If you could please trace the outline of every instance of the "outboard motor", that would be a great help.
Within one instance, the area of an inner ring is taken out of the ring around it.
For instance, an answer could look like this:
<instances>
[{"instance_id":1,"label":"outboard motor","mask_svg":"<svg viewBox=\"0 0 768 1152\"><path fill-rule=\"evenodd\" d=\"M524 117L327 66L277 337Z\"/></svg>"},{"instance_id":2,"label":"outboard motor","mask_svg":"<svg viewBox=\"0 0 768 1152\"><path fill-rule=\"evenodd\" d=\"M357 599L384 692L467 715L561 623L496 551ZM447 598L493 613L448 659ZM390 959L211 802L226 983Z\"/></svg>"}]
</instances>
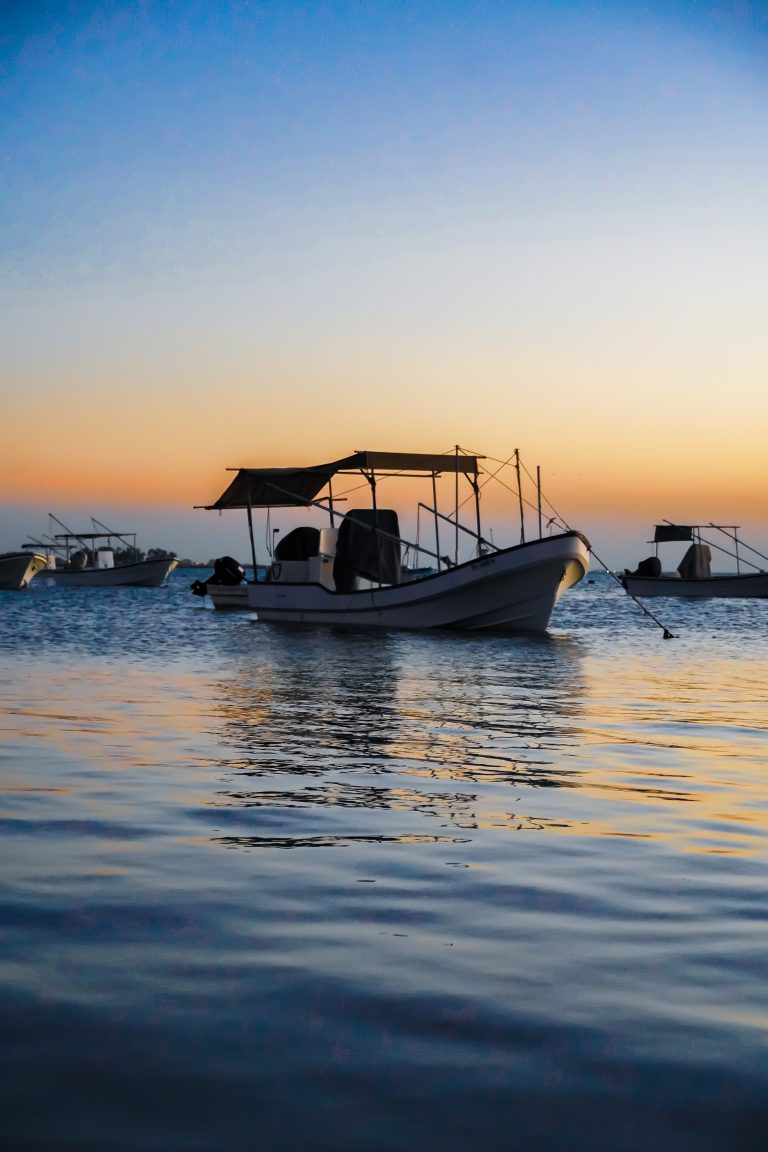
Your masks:
<instances>
[{"instance_id":1,"label":"outboard motor","mask_svg":"<svg viewBox=\"0 0 768 1152\"><path fill-rule=\"evenodd\" d=\"M67 567L76 570L82 570L86 568L88 564L88 553L84 550L78 550L73 553L69 559Z\"/></svg>"},{"instance_id":2,"label":"outboard motor","mask_svg":"<svg viewBox=\"0 0 768 1152\"><path fill-rule=\"evenodd\" d=\"M207 594L208 585L224 585L233 586L241 584L245 578L245 571L238 561L230 556L224 556L214 560L214 572L205 582L197 579L190 585L191 590L195 595L203 597Z\"/></svg>"},{"instance_id":3,"label":"outboard motor","mask_svg":"<svg viewBox=\"0 0 768 1152\"><path fill-rule=\"evenodd\" d=\"M636 570L631 572L625 569L625 575L644 577L658 577L661 573L661 562L657 556L651 556L640 561Z\"/></svg>"}]
</instances>

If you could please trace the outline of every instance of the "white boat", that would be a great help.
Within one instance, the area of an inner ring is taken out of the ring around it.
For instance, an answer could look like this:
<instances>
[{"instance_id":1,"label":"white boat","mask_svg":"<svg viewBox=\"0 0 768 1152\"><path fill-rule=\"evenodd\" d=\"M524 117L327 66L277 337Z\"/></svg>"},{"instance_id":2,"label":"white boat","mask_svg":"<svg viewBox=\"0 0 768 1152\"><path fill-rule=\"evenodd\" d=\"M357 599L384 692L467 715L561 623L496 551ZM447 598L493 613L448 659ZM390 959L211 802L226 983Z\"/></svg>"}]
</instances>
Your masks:
<instances>
[{"instance_id":1,"label":"white boat","mask_svg":"<svg viewBox=\"0 0 768 1152\"><path fill-rule=\"evenodd\" d=\"M215 609L230 610L234 609L241 610L249 608L248 597L248 583L237 585L221 585L209 587L208 593Z\"/></svg>"},{"instance_id":2,"label":"white boat","mask_svg":"<svg viewBox=\"0 0 768 1152\"><path fill-rule=\"evenodd\" d=\"M114 556L110 549L100 548L95 553L95 563L86 563L83 567L71 566L44 569L43 578L53 581L56 585L64 587L160 587L178 564L178 558L155 559L115 565Z\"/></svg>"},{"instance_id":3,"label":"white boat","mask_svg":"<svg viewBox=\"0 0 768 1152\"><path fill-rule=\"evenodd\" d=\"M719 598L768 598L768 571L762 570L744 555L744 550L764 559L768 559L738 537L738 527L712 524L686 526L665 522L655 527L653 542L655 546L654 554L642 561L634 571L626 570L620 579L626 591L636 597ZM659 555L659 543L686 542L688 547L681 561L674 570L663 571ZM711 572L712 548L735 559L738 571L725 573ZM715 530L728 538L733 550L713 539L702 537L702 530ZM747 564L751 570L741 571L742 564Z\"/></svg>"},{"instance_id":4,"label":"white boat","mask_svg":"<svg viewBox=\"0 0 768 1152\"><path fill-rule=\"evenodd\" d=\"M254 574L258 572L252 517L253 509L317 508L325 513L324 527L296 527L273 548L265 578L247 584L248 607L264 622L417 628L488 629L545 632L558 597L584 577L589 567L589 541L578 531L566 530L525 541L520 485L521 543L501 548L483 536L480 521L480 485L493 477L482 472L479 457L458 451L445 455L364 451L324 465L288 468L241 468L220 498L206 507L211 510L243 509L247 511ZM430 523L430 546L402 539L397 512L379 505L379 486L395 477L424 478L431 482L432 504L418 504ZM371 493L371 507L339 512L339 495L334 496L332 482L339 477L365 482ZM459 482L468 483L474 511L474 527L460 523ZM437 509L437 480L441 476L452 485L453 515L446 515ZM441 524L452 541L452 555L447 555L440 541ZM460 536L470 541L469 556L461 556ZM428 556L431 567L418 567L419 558ZM520 478L519 457L515 453L518 482Z\"/></svg>"},{"instance_id":5,"label":"white boat","mask_svg":"<svg viewBox=\"0 0 768 1152\"><path fill-rule=\"evenodd\" d=\"M84 532L72 532L49 512L52 519L66 530L50 538L47 566L41 571L41 577L63 587L160 587L178 564L178 559L171 555L143 557L136 547L136 534L109 530L93 518L93 522L101 530ZM122 560L119 553L115 555L115 540L124 545L124 552L135 559ZM47 542L36 541L29 547L39 547Z\"/></svg>"},{"instance_id":6,"label":"white boat","mask_svg":"<svg viewBox=\"0 0 768 1152\"><path fill-rule=\"evenodd\" d=\"M36 574L46 568L47 562L46 556L35 552L15 551L0 554L0 589L20 590L26 587Z\"/></svg>"},{"instance_id":7,"label":"white boat","mask_svg":"<svg viewBox=\"0 0 768 1152\"><path fill-rule=\"evenodd\" d=\"M237 560L229 556L224 556L214 560L212 576L205 580L196 579L190 586L193 593L198 596L209 596L215 608L222 609L248 609L248 589L245 569Z\"/></svg>"}]
</instances>

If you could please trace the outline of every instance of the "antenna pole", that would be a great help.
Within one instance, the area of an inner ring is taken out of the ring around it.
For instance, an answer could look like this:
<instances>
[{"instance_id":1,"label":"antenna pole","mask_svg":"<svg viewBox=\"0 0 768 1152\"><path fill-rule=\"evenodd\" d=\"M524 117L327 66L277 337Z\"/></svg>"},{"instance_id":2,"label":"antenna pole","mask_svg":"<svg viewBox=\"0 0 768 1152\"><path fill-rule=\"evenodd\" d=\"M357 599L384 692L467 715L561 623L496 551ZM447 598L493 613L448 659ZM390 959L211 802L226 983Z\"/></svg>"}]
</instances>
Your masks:
<instances>
[{"instance_id":1,"label":"antenna pole","mask_svg":"<svg viewBox=\"0 0 768 1152\"><path fill-rule=\"evenodd\" d=\"M515 466L517 478L520 519L520 543L525 543L525 538L524 510L522 494L521 477L519 450L515 448Z\"/></svg>"},{"instance_id":2,"label":"antenna pole","mask_svg":"<svg viewBox=\"0 0 768 1152\"><path fill-rule=\"evenodd\" d=\"M455 445L455 459L456 463L455 472L455 549L454 561L457 566L458 564L459 538L459 495L458 491L459 483L458 461L459 453L459 445Z\"/></svg>"}]
</instances>

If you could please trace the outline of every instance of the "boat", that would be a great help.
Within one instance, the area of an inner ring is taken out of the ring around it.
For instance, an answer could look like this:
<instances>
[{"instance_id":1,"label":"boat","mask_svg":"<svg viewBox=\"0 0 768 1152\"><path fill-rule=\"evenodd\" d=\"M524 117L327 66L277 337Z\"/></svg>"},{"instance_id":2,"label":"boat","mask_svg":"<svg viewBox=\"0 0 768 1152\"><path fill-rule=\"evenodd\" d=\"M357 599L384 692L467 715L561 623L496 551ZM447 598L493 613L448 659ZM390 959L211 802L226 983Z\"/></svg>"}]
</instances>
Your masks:
<instances>
[{"instance_id":1,"label":"boat","mask_svg":"<svg viewBox=\"0 0 768 1152\"><path fill-rule=\"evenodd\" d=\"M0 554L0 589L18 590L26 588L36 574L46 568L47 564L46 556L37 552L13 551Z\"/></svg>"},{"instance_id":2,"label":"boat","mask_svg":"<svg viewBox=\"0 0 768 1152\"><path fill-rule=\"evenodd\" d=\"M704 525L680 525L665 521L655 526L653 540L649 542L655 545L654 554L641 561L633 572L626 568L619 578L626 591L636 597L723 598L768 598L768 573L744 555L745 550L765 560L765 556L738 537L739 526L710 524ZM681 561L674 570L663 570L659 556L659 545L671 542L685 542L688 547ZM712 549L736 559L737 571L728 573L712 572ZM704 538L702 531L713 530L726 537L733 546L733 551L718 539ZM740 570L745 563L752 570L746 571Z\"/></svg>"},{"instance_id":3,"label":"boat","mask_svg":"<svg viewBox=\"0 0 768 1152\"><path fill-rule=\"evenodd\" d=\"M178 558L169 554L144 556L136 547L136 533L113 531L92 517L92 522L96 530L75 533L49 512L49 516L65 530L50 537L45 541L34 541L23 548L47 548L47 565L41 572L42 577L62 587L160 587L178 564ZM115 542L122 544L124 548L116 554Z\"/></svg>"},{"instance_id":4,"label":"boat","mask_svg":"<svg viewBox=\"0 0 768 1152\"><path fill-rule=\"evenodd\" d=\"M241 610L249 608L248 597L248 586L246 582L240 585L221 585L210 587L208 593L214 608L221 610Z\"/></svg>"},{"instance_id":5,"label":"boat","mask_svg":"<svg viewBox=\"0 0 768 1152\"><path fill-rule=\"evenodd\" d=\"M480 517L480 491L510 460L486 474L481 467L482 457L458 449L448 454L359 451L330 463L298 467L230 469L237 474L215 502L200 507L209 510L246 510L255 579L247 583L247 604L261 622L364 627L476 629L545 632L559 596L583 578L589 567L590 543L581 532L567 528L548 534L541 534L541 490L539 485L539 538L525 540L519 454L515 453L520 517L520 543L502 548L483 535ZM253 511L262 509L270 516L273 509L316 509L323 513L321 527L300 524L272 545L278 529L266 532L269 560L260 579L254 539ZM397 477L431 484L432 503L417 503L415 543L401 535L397 511L380 505L380 487ZM348 493L334 493L333 483L341 481L353 488L366 487L370 494L370 506L339 511ZM436 506L439 478L451 490L452 515L447 515ZM460 511L470 501L474 511L472 528L461 522ZM429 546L421 541L422 512L429 526ZM453 542L448 554L441 542L441 530ZM460 501L460 484L469 486L469 493Z\"/></svg>"},{"instance_id":6,"label":"boat","mask_svg":"<svg viewBox=\"0 0 768 1152\"><path fill-rule=\"evenodd\" d=\"M215 608L222 609L248 609L248 589L245 568L231 556L223 556L214 561L212 575L205 580L196 579L190 586L192 592L197 596L209 596Z\"/></svg>"}]
</instances>

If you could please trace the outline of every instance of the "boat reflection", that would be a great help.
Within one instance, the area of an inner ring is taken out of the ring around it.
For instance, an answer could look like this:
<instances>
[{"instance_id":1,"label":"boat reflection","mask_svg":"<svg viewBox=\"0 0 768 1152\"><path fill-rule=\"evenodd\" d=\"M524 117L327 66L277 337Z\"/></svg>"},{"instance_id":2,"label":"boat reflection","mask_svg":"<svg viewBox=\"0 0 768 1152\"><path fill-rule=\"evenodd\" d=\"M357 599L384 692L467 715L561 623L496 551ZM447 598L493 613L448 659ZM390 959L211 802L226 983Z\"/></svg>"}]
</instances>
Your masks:
<instances>
[{"instance_id":1,"label":"boat reflection","mask_svg":"<svg viewBox=\"0 0 768 1152\"><path fill-rule=\"evenodd\" d=\"M228 847L291 847L328 846L362 840L376 843L442 839L491 822L513 828L542 826L541 820L515 814L509 788L574 788L581 773L569 753L578 743L584 690L581 645L573 639L445 636L418 634L284 629L261 625L259 648L244 645L228 677L211 683L216 742L229 753L220 762L228 784L212 797L213 806L227 815L228 827L213 839ZM424 821L436 822L440 832L424 836ZM401 826L393 826L392 811L401 814Z\"/></svg>"}]
</instances>

